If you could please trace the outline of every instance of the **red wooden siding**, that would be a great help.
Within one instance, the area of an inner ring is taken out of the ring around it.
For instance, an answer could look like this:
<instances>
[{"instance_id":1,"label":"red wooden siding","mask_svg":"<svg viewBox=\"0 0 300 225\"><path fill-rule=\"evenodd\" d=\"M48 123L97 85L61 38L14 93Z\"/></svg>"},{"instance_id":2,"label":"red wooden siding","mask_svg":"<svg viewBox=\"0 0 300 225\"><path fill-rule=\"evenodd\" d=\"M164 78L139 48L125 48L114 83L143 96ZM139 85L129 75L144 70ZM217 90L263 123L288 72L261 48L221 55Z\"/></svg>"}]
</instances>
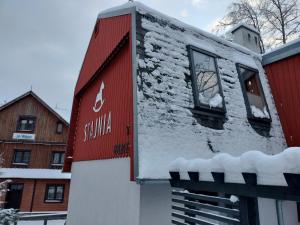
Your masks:
<instances>
[{"instance_id":1,"label":"red wooden siding","mask_svg":"<svg viewBox=\"0 0 300 225\"><path fill-rule=\"evenodd\" d=\"M299 118L300 112L300 54L281 60L265 66L265 68L269 81L275 101L277 109L283 129L288 146L300 146L300 120Z\"/></svg>"},{"instance_id":2,"label":"red wooden siding","mask_svg":"<svg viewBox=\"0 0 300 225\"><path fill-rule=\"evenodd\" d=\"M83 63L76 86L75 91L75 95L78 94L82 87L84 87L88 81L92 78L96 71L103 63L121 40L130 30L131 22L131 15L123 15L109 18L101 19L96 23L95 28L97 27L99 33L93 32Z\"/></svg>"},{"instance_id":3,"label":"red wooden siding","mask_svg":"<svg viewBox=\"0 0 300 225\"><path fill-rule=\"evenodd\" d=\"M69 171L71 166L71 161L77 161L103 159L122 157L131 157L131 178L133 178L133 100L131 46L131 15L124 15L99 20L96 24L98 27L98 34L94 31L88 48L76 86L73 104L68 145L67 150L67 156L71 156L65 160L64 171ZM94 121L101 116L108 115L111 111L111 119L112 125L111 132L91 140L85 141L85 125ZM96 96L103 81L105 85L103 92L104 103L100 111L96 113L92 109L95 103ZM114 152L116 145L128 144L128 152L120 154Z\"/></svg>"},{"instance_id":4,"label":"red wooden siding","mask_svg":"<svg viewBox=\"0 0 300 225\"><path fill-rule=\"evenodd\" d=\"M118 157L120 156L125 157L129 155L116 155L113 151L115 144L123 144L128 142L132 145L133 113L132 90L131 67L130 59L131 53L129 44L128 42L119 53L101 73L83 94L83 95L80 99L80 103L78 115L73 161L103 159ZM111 112L111 119L112 125L111 132L93 139L84 142L85 136L84 130L87 123L93 122L102 115L103 119L105 114L107 119L109 112ZM102 81L105 85L103 92L104 103L100 111L100 112L95 113L92 109L95 103L95 99ZM129 127L129 135L127 132L127 127Z\"/></svg>"}]
</instances>

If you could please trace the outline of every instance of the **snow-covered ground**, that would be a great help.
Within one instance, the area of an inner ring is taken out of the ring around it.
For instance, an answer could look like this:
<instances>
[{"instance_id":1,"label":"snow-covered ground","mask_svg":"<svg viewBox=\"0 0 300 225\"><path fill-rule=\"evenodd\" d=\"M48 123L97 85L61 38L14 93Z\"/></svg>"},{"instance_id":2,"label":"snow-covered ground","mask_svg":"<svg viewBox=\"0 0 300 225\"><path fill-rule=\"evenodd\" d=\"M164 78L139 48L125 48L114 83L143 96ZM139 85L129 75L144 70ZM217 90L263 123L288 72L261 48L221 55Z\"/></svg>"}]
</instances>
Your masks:
<instances>
[{"instance_id":1,"label":"snow-covered ground","mask_svg":"<svg viewBox=\"0 0 300 225\"><path fill-rule=\"evenodd\" d=\"M20 221L16 224L19 225L43 225L43 221ZM66 220L54 220L52 221L48 221L48 225L64 225L65 221Z\"/></svg>"}]
</instances>

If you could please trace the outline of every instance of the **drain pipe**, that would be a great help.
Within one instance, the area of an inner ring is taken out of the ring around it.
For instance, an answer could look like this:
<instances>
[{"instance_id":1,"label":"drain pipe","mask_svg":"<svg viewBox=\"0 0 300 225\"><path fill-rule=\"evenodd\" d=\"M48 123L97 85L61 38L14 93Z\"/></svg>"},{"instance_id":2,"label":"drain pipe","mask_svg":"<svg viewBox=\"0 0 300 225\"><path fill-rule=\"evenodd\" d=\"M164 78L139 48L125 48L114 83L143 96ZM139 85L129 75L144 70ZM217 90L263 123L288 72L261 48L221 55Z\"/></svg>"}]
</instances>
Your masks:
<instances>
[{"instance_id":1,"label":"drain pipe","mask_svg":"<svg viewBox=\"0 0 300 225\"><path fill-rule=\"evenodd\" d=\"M283 215L282 206L282 200L276 200L276 209L277 217L278 225L284 225Z\"/></svg>"}]
</instances>

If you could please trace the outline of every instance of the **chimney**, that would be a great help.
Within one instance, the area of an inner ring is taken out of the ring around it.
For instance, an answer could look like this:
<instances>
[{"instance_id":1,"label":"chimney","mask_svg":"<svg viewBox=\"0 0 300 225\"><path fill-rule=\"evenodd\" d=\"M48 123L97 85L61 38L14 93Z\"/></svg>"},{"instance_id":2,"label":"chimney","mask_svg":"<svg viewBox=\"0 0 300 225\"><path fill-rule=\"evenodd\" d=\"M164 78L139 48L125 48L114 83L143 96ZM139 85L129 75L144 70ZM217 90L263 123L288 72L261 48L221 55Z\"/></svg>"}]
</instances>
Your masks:
<instances>
[{"instance_id":1,"label":"chimney","mask_svg":"<svg viewBox=\"0 0 300 225\"><path fill-rule=\"evenodd\" d=\"M232 41L243 46L257 53L262 53L262 50L260 44L260 33L252 26L242 23L240 23L233 27L230 32L232 35Z\"/></svg>"}]
</instances>

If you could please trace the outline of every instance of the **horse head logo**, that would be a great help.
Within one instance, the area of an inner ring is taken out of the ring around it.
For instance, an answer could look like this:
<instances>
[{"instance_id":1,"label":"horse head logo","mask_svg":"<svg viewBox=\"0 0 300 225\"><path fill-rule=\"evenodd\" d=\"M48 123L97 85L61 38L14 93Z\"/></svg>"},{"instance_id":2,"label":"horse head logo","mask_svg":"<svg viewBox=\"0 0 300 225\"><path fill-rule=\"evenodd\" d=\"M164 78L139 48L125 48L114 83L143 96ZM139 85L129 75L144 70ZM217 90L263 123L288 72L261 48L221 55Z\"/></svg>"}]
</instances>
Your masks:
<instances>
[{"instance_id":1,"label":"horse head logo","mask_svg":"<svg viewBox=\"0 0 300 225\"><path fill-rule=\"evenodd\" d=\"M104 82L102 82L100 86L99 92L98 92L96 97L94 106L93 107L93 111L95 112L99 112L101 109L104 103L103 95L103 91L105 87Z\"/></svg>"}]
</instances>

